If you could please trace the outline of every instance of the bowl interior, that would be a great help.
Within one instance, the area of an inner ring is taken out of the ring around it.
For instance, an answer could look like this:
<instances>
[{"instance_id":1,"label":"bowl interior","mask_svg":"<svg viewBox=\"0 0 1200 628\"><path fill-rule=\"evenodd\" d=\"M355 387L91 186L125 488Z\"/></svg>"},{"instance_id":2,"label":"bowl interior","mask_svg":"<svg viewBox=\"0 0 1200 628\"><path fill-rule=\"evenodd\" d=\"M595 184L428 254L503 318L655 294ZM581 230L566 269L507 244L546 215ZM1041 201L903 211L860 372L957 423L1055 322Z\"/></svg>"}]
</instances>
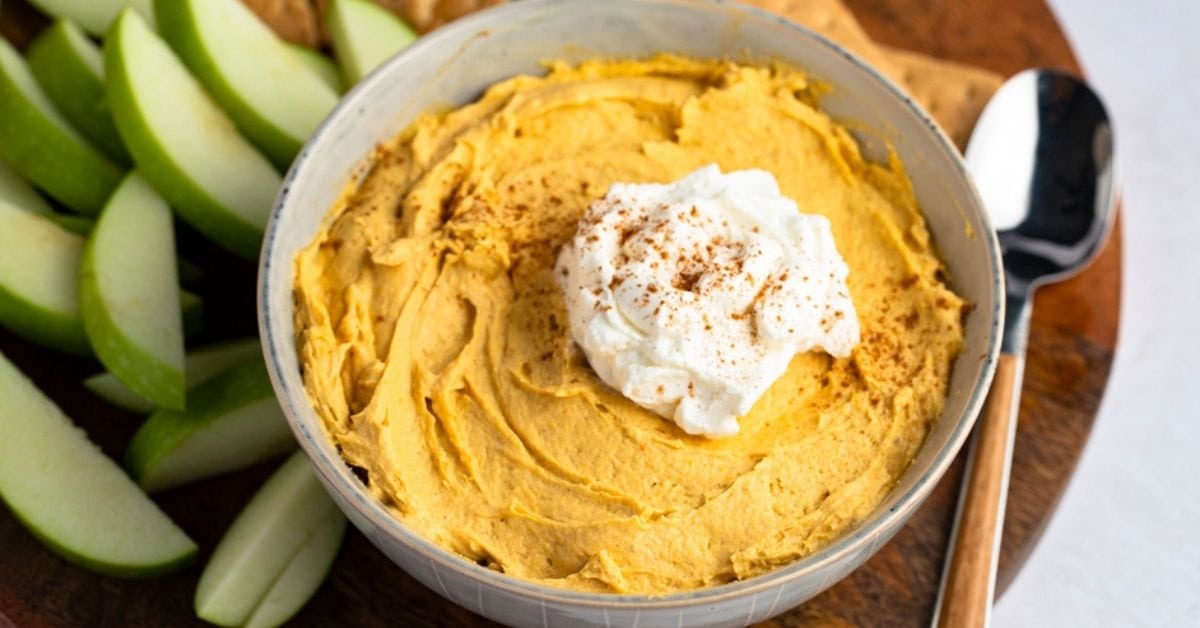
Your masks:
<instances>
[{"instance_id":1,"label":"bowl interior","mask_svg":"<svg viewBox=\"0 0 1200 628\"><path fill-rule=\"evenodd\" d=\"M832 545L792 565L754 579L697 592L654 598L656 603L703 598L721 590L754 587L754 581L815 571L871 544L868 554L888 539L928 493L961 446L977 414L992 374L1002 313L1000 260L994 235L957 151L926 114L895 86L851 54L824 39L775 16L728 2L700 3L688 0L573 2L566 0L528 0L473 15L427 36L366 79L347 96L300 155L287 178L269 223L259 276L260 325L273 381L290 423L326 485L349 502L348 515L361 528L376 527L426 552L450 568L468 571L479 579L567 599L603 598L607 604L622 602L622 598L559 591L507 578L463 560L457 560L411 532L369 497L333 448L305 394L294 343L292 283L294 254L313 239L330 207L352 180L365 174L364 162L377 143L397 135L418 115L429 108L463 104L477 98L487 86L520 73L542 73L542 60L580 61L598 57L643 57L661 52L752 61L782 60L804 69L834 88L820 103L832 116L850 125L872 159L884 158L889 145L904 161L955 290L975 306L967 318L965 348L954 368L946 407L908 471L878 510ZM648 600L629 595L630 604Z\"/></svg>"}]
</instances>

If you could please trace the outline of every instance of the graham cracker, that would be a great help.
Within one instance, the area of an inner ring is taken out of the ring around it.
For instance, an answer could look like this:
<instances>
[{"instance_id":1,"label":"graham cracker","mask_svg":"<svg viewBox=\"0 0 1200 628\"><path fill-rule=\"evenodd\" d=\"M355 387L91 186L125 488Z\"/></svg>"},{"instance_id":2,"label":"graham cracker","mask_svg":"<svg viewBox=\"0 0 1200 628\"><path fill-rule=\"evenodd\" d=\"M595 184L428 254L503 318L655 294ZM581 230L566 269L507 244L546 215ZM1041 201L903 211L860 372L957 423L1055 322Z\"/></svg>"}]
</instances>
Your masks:
<instances>
[{"instance_id":1,"label":"graham cracker","mask_svg":"<svg viewBox=\"0 0 1200 628\"><path fill-rule=\"evenodd\" d=\"M489 6L499 4L505 0L376 0L382 5L403 17L408 23L421 32L426 32L440 25Z\"/></svg>"},{"instance_id":2,"label":"graham cracker","mask_svg":"<svg viewBox=\"0 0 1200 628\"><path fill-rule=\"evenodd\" d=\"M746 4L766 10L805 26L853 52L886 75L898 81L898 72L893 66L891 59L874 43L853 14L840 0L741 0Z\"/></svg>"},{"instance_id":3,"label":"graham cracker","mask_svg":"<svg viewBox=\"0 0 1200 628\"><path fill-rule=\"evenodd\" d=\"M816 31L855 53L906 89L909 93L941 126L961 149L965 146L975 123L990 98L1003 82L1003 77L995 72L900 49L880 46L870 39L848 7L839 0L743 0L750 4L774 12Z\"/></svg>"},{"instance_id":4,"label":"graham cracker","mask_svg":"<svg viewBox=\"0 0 1200 628\"><path fill-rule=\"evenodd\" d=\"M419 32L425 33L445 23L484 8L505 2L507 0L375 0L375 2L401 17L407 23ZM313 12L319 19L318 31L322 33L321 40L326 42L327 38L324 34L323 17L325 8L330 0L298 0L313 5Z\"/></svg>"},{"instance_id":5,"label":"graham cracker","mask_svg":"<svg viewBox=\"0 0 1200 628\"><path fill-rule=\"evenodd\" d=\"M899 81L916 101L920 103L941 126L960 148L965 147L975 124L991 97L1003 83L1005 77L995 72L965 64L940 59L926 55L905 50L885 47L883 50L899 74Z\"/></svg>"}]
</instances>

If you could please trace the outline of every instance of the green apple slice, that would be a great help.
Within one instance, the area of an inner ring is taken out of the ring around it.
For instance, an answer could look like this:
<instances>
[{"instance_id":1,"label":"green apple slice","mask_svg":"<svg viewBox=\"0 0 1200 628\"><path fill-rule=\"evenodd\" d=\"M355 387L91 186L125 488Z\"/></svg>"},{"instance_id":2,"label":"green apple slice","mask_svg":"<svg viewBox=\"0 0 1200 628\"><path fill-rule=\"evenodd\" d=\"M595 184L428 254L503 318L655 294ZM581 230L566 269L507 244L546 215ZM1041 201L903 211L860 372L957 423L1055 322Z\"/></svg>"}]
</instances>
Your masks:
<instances>
[{"instance_id":1,"label":"green apple slice","mask_svg":"<svg viewBox=\"0 0 1200 628\"><path fill-rule=\"evenodd\" d=\"M151 415L135 435L124 457L126 467L144 489L154 492L245 467L295 448L295 441L276 400L262 358L258 357L227 370L189 390L187 409L183 411L160 410Z\"/></svg>"},{"instance_id":2,"label":"green apple slice","mask_svg":"<svg viewBox=\"0 0 1200 628\"><path fill-rule=\"evenodd\" d=\"M312 471L308 460L298 451L271 477L248 504L219 543L201 576L195 598L196 613L200 618L219 625L244 626L261 611L261 622L284 614L265 605L268 601L272 605L285 598L299 598L300 589L289 595L274 591L276 585L287 586L283 581L308 583L302 588L314 590L327 571L334 552L329 550L325 561L314 561L309 557L301 557L321 534L332 534L324 529L331 518L343 517ZM294 563L296 569L307 569L309 573L289 573ZM313 566L305 568L303 562Z\"/></svg>"},{"instance_id":3,"label":"green apple slice","mask_svg":"<svg viewBox=\"0 0 1200 628\"><path fill-rule=\"evenodd\" d=\"M95 222L92 217L64 213L55 210L35 191L4 163L0 160L0 203L7 203L16 208L36 213L43 216L69 232L86 236L91 230Z\"/></svg>"},{"instance_id":4,"label":"green apple slice","mask_svg":"<svg viewBox=\"0 0 1200 628\"><path fill-rule=\"evenodd\" d=\"M120 408L139 414L147 415L156 410L156 406L133 392L111 373L103 372L85 379L82 384L99 397ZM202 329L204 308L202 298L196 294L180 289L180 305L185 339L199 334ZM185 356L185 382L189 387L193 383L189 361Z\"/></svg>"},{"instance_id":5,"label":"green apple slice","mask_svg":"<svg viewBox=\"0 0 1200 628\"><path fill-rule=\"evenodd\" d=\"M25 178L72 209L85 213L96 213L121 181L124 171L90 144L63 118L37 83L26 62L6 40L0 37L0 157Z\"/></svg>"},{"instance_id":6,"label":"green apple slice","mask_svg":"<svg viewBox=\"0 0 1200 628\"><path fill-rule=\"evenodd\" d=\"M177 276L173 226L169 207L137 173L131 173L117 190L103 211L85 246L79 284L80 306L87 335L99 360L131 390L162 407L182 409L185 401L181 304Z\"/></svg>"},{"instance_id":7,"label":"green apple slice","mask_svg":"<svg viewBox=\"0 0 1200 628\"><path fill-rule=\"evenodd\" d=\"M58 350L80 355L91 355L79 312L77 288L80 259L83 241L79 236L89 232L93 222L85 217L58 213L14 172L0 161L0 251L4 252L0 257L0 323L23 337Z\"/></svg>"},{"instance_id":8,"label":"green apple slice","mask_svg":"<svg viewBox=\"0 0 1200 628\"><path fill-rule=\"evenodd\" d=\"M300 61L284 42L249 9L237 0L156 0L155 8L160 32L246 136L281 168L287 168L299 150L337 103L338 95Z\"/></svg>"},{"instance_id":9,"label":"green apple slice","mask_svg":"<svg viewBox=\"0 0 1200 628\"><path fill-rule=\"evenodd\" d=\"M191 224L214 241L249 259L257 258L267 218L282 179L268 160L238 134L237 129L169 48L136 12L126 9L111 29L105 45L105 67L108 98L117 127L142 176Z\"/></svg>"},{"instance_id":10,"label":"green apple slice","mask_svg":"<svg viewBox=\"0 0 1200 628\"><path fill-rule=\"evenodd\" d=\"M261 354L261 347L258 338L227 342L196 350L187 354L184 363L185 383L189 390L197 385L234 366ZM145 400L129 389L110 373L104 372L87 378L83 383L86 388L107 401L119 407L140 414L150 414L157 408L150 402ZM185 290L182 294L189 294Z\"/></svg>"},{"instance_id":11,"label":"green apple slice","mask_svg":"<svg viewBox=\"0 0 1200 628\"><path fill-rule=\"evenodd\" d=\"M338 554L346 528L346 518L339 512L331 512L326 519L300 548L271 587L245 624L245 628L268 628L282 625L298 612L315 593L328 574Z\"/></svg>"},{"instance_id":12,"label":"green apple slice","mask_svg":"<svg viewBox=\"0 0 1200 628\"><path fill-rule=\"evenodd\" d=\"M173 571L192 561L198 548L129 478L120 467L102 453L37 387L0 353L0 495L21 523L54 551L74 562L102 573L131 577L154 575Z\"/></svg>"},{"instance_id":13,"label":"green apple slice","mask_svg":"<svg viewBox=\"0 0 1200 628\"><path fill-rule=\"evenodd\" d=\"M103 58L100 49L70 20L60 19L47 29L27 49L27 59L30 69L44 91L60 113L95 146L116 162L129 165L130 160L114 124L106 100L103 72Z\"/></svg>"},{"instance_id":14,"label":"green apple slice","mask_svg":"<svg viewBox=\"0 0 1200 628\"><path fill-rule=\"evenodd\" d=\"M72 354L87 356L92 353L81 319L78 294L80 263L84 241L80 236L63 229L49 220L46 216L0 200L0 323L22 337L45 346Z\"/></svg>"},{"instance_id":15,"label":"green apple slice","mask_svg":"<svg viewBox=\"0 0 1200 628\"><path fill-rule=\"evenodd\" d=\"M69 232L85 236L91 231L95 221L90 217L59 212L54 209L35 191L4 163L0 160L0 203L7 203L15 208L33 212L43 216Z\"/></svg>"},{"instance_id":16,"label":"green apple slice","mask_svg":"<svg viewBox=\"0 0 1200 628\"><path fill-rule=\"evenodd\" d=\"M339 68L331 58L322 52L297 44L287 43L288 48L306 67L320 78L335 93L340 94L344 92L344 88Z\"/></svg>"},{"instance_id":17,"label":"green apple slice","mask_svg":"<svg viewBox=\"0 0 1200 628\"><path fill-rule=\"evenodd\" d=\"M351 87L389 58L418 39L417 33L398 17L386 9L368 0L332 0L327 7L325 16L334 52L342 71L345 84Z\"/></svg>"},{"instance_id":18,"label":"green apple slice","mask_svg":"<svg viewBox=\"0 0 1200 628\"><path fill-rule=\"evenodd\" d=\"M15 207L45 215L49 215L55 213L52 207L16 173L4 162L0 160L0 202L6 202Z\"/></svg>"},{"instance_id":19,"label":"green apple slice","mask_svg":"<svg viewBox=\"0 0 1200 628\"><path fill-rule=\"evenodd\" d=\"M152 0L28 0L50 16L69 18L77 23L90 34L103 35L123 8L128 6L137 10L148 19L153 20Z\"/></svg>"},{"instance_id":20,"label":"green apple slice","mask_svg":"<svg viewBox=\"0 0 1200 628\"><path fill-rule=\"evenodd\" d=\"M83 380L83 385L93 393L111 404L134 413L146 415L152 413L156 408L152 403L145 400L133 392L111 373L103 372Z\"/></svg>"}]
</instances>

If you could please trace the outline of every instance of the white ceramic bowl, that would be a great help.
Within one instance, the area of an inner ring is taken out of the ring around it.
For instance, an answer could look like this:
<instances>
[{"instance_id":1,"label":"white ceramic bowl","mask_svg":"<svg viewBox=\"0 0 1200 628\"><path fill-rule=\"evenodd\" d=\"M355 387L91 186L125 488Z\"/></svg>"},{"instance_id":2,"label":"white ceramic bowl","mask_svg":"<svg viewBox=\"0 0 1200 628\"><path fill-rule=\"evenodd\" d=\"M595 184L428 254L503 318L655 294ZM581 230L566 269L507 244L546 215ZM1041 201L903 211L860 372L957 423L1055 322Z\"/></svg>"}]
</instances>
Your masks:
<instances>
[{"instance_id":1,"label":"white ceramic bowl","mask_svg":"<svg viewBox=\"0 0 1200 628\"><path fill-rule=\"evenodd\" d=\"M1003 315L1002 278L998 245L958 151L923 111L887 79L846 50L786 20L735 3L682 0L527 0L475 14L436 31L385 64L348 94L301 153L287 177L268 226L259 275L259 322L271 376L288 421L324 484L353 523L380 549L422 583L459 605L500 622L515 625L621 625L656 626L741 624L763 620L813 597L855 569L893 536L929 493L964 442L980 408L992 376ZM908 471L876 511L829 546L795 563L751 579L712 588L657 597L589 594L556 589L507 577L445 551L410 530L371 497L336 452L307 398L298 364L293 323L293 258L313 238L324 216L379 141L392 138L428 107L471 102L489 85L519 73L540 73L543 60L646 56L659 52L750 60L783 59L834 86L821 107L836 118L851 121L869 156L879 159L890 144L907 166L929 226L948 268L952 287L976 306L967 318L965 349L954 367L946 407Z\"/></svg>"}]
</instances>

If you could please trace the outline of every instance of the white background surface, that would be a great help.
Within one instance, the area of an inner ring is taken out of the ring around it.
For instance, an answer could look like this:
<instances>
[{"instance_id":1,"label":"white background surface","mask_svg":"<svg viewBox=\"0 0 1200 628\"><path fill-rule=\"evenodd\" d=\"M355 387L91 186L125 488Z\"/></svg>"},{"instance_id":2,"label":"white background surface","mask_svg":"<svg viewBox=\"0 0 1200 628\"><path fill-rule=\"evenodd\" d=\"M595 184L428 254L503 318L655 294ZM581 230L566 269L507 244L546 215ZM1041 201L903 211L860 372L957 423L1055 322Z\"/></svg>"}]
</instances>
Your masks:
<instances>
[{"instance_id":1,"label":"white background surface","mask_svg":"<svg viewBox=\"0 0 1200 628\"><path fill-rule=\"evenodd\" d=\"M1200 238L1200 0L1050 0L1094 85L1099 89L1113 115L1124 191L1124 274L1122 315L1117 355L1108 391L1077 472L1042 540L995 611L995 626L1200 626Z\"/></svg>"}]
</instances>

